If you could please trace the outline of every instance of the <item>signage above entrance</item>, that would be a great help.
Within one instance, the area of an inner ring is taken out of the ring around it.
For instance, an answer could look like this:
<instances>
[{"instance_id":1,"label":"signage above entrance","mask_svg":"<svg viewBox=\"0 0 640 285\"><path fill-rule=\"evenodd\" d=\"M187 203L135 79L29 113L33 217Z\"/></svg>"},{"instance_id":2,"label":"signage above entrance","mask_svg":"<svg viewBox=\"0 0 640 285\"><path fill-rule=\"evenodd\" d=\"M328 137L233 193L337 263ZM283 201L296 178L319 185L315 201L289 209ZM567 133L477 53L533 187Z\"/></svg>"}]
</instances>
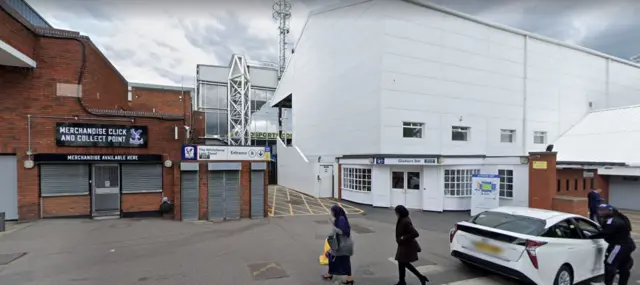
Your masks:
<instances>
[{"instance_id":1,"label":"signage above entrance","mask_svg":"<svg viewBox=\"0 0 640 285\"><path fill-rule=\"evenodd\" d=\"M57 146L92 147L116 147L139 148L146 148L148 145L148 126L110 125L79 123L65 123L57 122L55 133Z\"/></svg>"},{"instance_id":2,"label":"signage above entrance","mask_svg":"<svg viewBox=\"0 0 640 285\"><path fill-rule=\"evenodd\" d=\"M436 158L375 158L375 164L399 165L437 165L438 163L438 159Z\"/></svg>"},{"instance_id":3,"label":"signage above entrance","mask_svg":"<svg viewBox=\"0 0 640 285\"><path fill-rule=\"evenodd\" d=\"M202 160L206 161L217 160L233 161L246 160L262 161L270 159L270 153L266 151L266 147L242 146L217 146L195 145L183 145L182 150L182 160Z\"/></svg>"},{"instance_id":4,"label":"signage above entrance","mask_svg":"<svg viewBox=\"0 0 640 285\"><path fill-rule=\"evenodd\" d=\"M34 162L162 162L163 159L162 155L148 154L137 155L131 154L34 154Z\"/></svg>"}]
</instances>

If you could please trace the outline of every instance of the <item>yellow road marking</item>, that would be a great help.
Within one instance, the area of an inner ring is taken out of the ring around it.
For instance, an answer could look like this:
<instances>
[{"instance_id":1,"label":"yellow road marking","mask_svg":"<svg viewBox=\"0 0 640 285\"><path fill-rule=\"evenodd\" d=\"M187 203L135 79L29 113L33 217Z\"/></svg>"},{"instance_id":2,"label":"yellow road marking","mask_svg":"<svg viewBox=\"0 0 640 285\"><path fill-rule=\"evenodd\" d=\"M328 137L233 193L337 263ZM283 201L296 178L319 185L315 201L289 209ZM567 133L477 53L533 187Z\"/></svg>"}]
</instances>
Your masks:
<instances>
[{"instance_id":1,"label":"yellow road marking","mask_svg":"<svg viewBox=\"0 0 640 285\"><path fill-rule=\"evenodd\" d=\"M276 202L277 188L278 187L273 187L275 188L274 190L273 199L273 203L271 211L271 216L275 215L274 214Z\"/></svg>"},{"instance_id":2,"label":"yellow road marking","mask_svg":"<svg viewBox=\"0 0 640 285\"><path fill-rule=\"evenodd\" d=\"M325 209L327 214L330 214L330 210L323 204L319 198L316 198L317 202Z\"/></svg>"},{"instance_id":3,"label":"yellow road marking","mask_svg":"<svg viewBox=\"0 0 640 285\"><path fill-rule=\"evenodd\" d=\"M264 267L254 272L253 271L253 276L255 276L268 270L272 268L283 269L275 263L270 263Z\"/></svg>"},{"instance_id":4,"label":"yellow road marking","mask_svg":"<svg viewBox=\"0 0 640 285\"><path fill-rule=\"evenodd\" d=\"M287 194L287 201L289 205L290 216L291 215L293 215L293 209L291 203L289 190L290 189L286 188Z\"/></svg>"}]
</instances>

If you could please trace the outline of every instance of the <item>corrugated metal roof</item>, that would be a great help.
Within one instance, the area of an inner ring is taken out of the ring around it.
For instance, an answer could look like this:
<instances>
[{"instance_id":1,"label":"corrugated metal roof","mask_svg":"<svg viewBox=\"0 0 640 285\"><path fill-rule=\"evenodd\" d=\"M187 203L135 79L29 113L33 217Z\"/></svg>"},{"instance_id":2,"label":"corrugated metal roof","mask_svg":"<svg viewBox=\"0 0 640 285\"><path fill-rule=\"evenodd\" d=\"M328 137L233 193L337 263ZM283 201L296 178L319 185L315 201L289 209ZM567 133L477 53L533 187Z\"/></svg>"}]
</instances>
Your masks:
<instances>
[{"instance_id":1,"label":"corrugated metal roof","mask_svg":"<svg viewBox=\"0 0 640 285\"><path fill-rule=\"evenodd\" d=\"M625 163L631 165L640 164L640 105L624 107L597 111L588 114L577 124L554 143L554 151L557 151L557 161Z\"/></svg>"}]
</instances>

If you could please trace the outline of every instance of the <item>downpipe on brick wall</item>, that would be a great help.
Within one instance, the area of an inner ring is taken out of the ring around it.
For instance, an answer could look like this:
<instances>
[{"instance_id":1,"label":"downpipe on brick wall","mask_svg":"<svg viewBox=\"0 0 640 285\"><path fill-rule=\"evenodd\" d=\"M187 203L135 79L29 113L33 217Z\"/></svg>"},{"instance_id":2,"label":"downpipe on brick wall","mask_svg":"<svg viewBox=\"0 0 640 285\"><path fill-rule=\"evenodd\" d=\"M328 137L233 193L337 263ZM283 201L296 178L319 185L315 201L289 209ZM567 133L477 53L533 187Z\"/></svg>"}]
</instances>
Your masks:
<instances>
[{"instance_id":1,"label":"downpipe on brick wall","mask_svg":"<svg viewBox=\"0 0 640 285\"><path fill-rule=\"evenodd\" d=\"M31 146L31 122L32 118L55 119L69 120L84 121L110 121L125 122L129 122L133 123L135 119L131 118L127 119L128 118L93 118L77 116L61 116L39 115L35 115L27 114L28 124L28 148L26 154L31 161L32 159L32 154L33 154Z\"/></svg>"}]
</instances>

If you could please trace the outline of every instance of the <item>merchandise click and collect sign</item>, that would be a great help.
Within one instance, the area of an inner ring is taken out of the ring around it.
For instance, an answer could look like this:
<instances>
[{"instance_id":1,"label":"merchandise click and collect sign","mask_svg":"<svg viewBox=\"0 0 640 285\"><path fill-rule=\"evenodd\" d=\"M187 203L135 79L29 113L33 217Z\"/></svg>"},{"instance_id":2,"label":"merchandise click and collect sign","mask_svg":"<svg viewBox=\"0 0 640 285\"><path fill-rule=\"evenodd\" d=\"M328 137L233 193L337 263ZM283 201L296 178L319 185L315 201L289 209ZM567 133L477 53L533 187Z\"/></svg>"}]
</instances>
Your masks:
<instances>
[{"instance_id":1,"label":"merchandise click and collect sign","mask_svg":"<svg viewBox=\"0 0 640 285\"><path fill-rule=\"evenodd\" d=\"M146 148L148 145L148 128L144 126L114 125L77 123L56 123L56 128L55 133L57 146L92 147L116 147L139 148Z\"/></svg>"},{"instance_id":2,"label":"merchandise click and collect sign","mask_svg":"<svg viewBox=\"0 0 640 285\"><path fill-rule=\"evenodd\" d=\"M269 153L267 152L265 147L241 146L216 146L194 145L184 145L182 148L182 160L203 160L207 161L214 160L257 160L261 161L265 160L269 160Z\"/></svg>"}]
</instances>

